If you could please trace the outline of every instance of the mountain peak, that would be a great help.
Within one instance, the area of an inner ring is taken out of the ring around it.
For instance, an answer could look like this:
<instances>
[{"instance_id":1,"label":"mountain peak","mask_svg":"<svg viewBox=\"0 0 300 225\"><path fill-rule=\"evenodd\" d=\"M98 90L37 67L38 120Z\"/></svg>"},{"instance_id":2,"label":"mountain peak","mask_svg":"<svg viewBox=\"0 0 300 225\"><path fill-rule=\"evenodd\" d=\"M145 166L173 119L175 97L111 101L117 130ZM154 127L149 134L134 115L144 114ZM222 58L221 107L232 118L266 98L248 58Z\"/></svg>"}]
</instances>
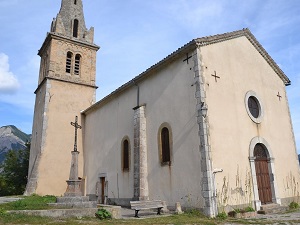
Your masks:
<instances>
[{"instance_id":1,"label":"mountain peak","mask_svg":"<svg viewBox=\"0 0 300 225\"><path fill-rule=\"evenodd\" d=\"M6 126L0 127L0 163L4 160L6 153L10 150L20 150L26 148L26 143L31 140L31 135L29 135L23 132L15 126L13 125L8 125Z\"/></svg>"}]
</instances>

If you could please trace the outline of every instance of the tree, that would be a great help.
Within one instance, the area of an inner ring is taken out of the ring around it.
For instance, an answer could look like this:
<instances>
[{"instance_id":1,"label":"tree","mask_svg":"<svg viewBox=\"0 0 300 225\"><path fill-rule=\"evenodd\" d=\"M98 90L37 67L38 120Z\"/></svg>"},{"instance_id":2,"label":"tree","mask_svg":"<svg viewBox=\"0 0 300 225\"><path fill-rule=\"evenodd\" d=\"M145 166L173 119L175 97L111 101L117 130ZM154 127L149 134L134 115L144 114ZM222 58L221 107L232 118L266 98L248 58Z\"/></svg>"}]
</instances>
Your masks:
<instances>
[{"instance_id":1,"label":"tree","mask_svg":"<svg viewBox=\"0 0 300 225\"><path fill-rule=\"evenodd\" d=\"M25 149L23 150L15 151L11 150L7 153L6 158L0 167L0 168L4 169L0 175L0 196L9 195L18 195L23 194L24 191L26 187L29 162L30 143L27 143Z\"/></svg>"}]
</instances>

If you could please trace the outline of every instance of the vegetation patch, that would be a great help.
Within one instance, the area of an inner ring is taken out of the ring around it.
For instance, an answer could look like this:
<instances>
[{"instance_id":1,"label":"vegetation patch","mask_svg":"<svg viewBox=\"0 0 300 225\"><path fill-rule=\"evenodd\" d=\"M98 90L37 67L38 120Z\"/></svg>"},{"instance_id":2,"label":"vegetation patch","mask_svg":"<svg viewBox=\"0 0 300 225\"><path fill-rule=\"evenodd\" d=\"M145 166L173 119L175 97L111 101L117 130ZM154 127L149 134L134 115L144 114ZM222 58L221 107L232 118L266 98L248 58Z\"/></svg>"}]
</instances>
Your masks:
<instances>
[{"instance_id":1,"label":"vegetation patch","mask_svg":"<svg viewBox=\"0 0 300 225\"><path fill-rule=\"evenodd\" d=\"M110 219L112 218L112 216L110 212L103 208L99 209L95 214L95 216L101 220Z\"/></svg>"},{"instance_id":2,"label":"vegetation patch","mask_svg":"<svg viewBox=\"0 0 300 225\"><path fill-rule=\"evenodd\" d=\"M55 203L56 201L56 197L54 196L46 195L48 196L31 195L33 196L24 197L23 199L13 202L2 204L0 206L0 213L1 211L16 210L36 210L49 209L52 207L48 206L48 203Z\"/></svg>"},{"instance_id":3,"label":"vegetation patch","mask_svg":"<svg viewBox=\"0 0 300 225\"><path fill-rule=\"evenodd\" d=\"M289 209L291 210L300 208L299 207L299 204L298 203L293 201L293 203L292 201L289 205Z\"/></svg>"}]
</instances>

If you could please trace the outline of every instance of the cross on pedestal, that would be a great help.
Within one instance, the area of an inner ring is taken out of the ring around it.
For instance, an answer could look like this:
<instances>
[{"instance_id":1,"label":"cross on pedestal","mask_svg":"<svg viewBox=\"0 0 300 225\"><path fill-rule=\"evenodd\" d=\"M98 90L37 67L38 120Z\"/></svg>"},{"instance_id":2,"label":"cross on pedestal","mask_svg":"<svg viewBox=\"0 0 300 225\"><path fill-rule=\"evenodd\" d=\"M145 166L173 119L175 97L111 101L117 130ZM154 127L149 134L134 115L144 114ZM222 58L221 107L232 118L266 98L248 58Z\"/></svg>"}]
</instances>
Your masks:
<instances>
[{"instance_id":1,"label":"cross on pedestal","mask_svg":"<svg viewBox=\"0 0 300 225\"><path fill-rule=\"evenodd\" d=\"M74 148L74 152L77 152L77 129L81 129L82 128L78 123L78 118L76 115L75 119L75 123L73 122L71 122L71 125L75 127L75 137Z\"/></svg>"},{"instance_id":2,"label":"cross on pedestal","mask_svg":"<svg viewBox=\"0 0 300 225\"><path fill-rule=\"evenodd\" d=\"M188 54L187 52L186 57L183 61L184 63L186 60L187 64L189 64L189 59L193 57L188 55L190 54Z\"/></svg>"},{"instance_id":3,"label":"cross on pedestal","mask_svg":"<svg viewBox=\"0 0 300 225\"><path fill-rule=\"evenodd\" d=\"M217 82L217 79L220 79L220 76L217 76L217 74L215 70L213 75L212 73L211 76L213 76L215 78L215 82Z\"/></svg>"},{"instance_id":4,"label":"cross on pedestal","mask_svg":"<svg viewBox=\"0 0 300 225\"><path fill-rule=\"evenodd\" d=\"M280 102L282 97L283 96L281 96L279 92L278 92L277 96L279 99Z\"/></svg>"}]
</instances>

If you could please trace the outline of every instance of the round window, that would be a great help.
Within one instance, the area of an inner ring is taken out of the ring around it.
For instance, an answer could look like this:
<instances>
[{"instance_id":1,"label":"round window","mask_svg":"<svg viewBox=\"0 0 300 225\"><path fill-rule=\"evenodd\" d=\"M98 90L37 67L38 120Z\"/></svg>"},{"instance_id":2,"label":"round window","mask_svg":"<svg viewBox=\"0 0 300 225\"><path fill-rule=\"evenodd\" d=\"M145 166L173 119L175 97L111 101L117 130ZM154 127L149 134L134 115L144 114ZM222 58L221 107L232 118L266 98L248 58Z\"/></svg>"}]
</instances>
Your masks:
<instances>
[{"instance_id":1,"label":"round window","mask_svg":"<svg viewBox=\"0 0 300 225\"><path fill-rule=\"evenodd\" d=\"M258 101L254 96L250 96L248 99L248 107L250 112L254 118L258 118L259 116L259 109L260 109Z\"/></svg>"},{"instance_id":2,"label":"round window","mask_svg":"<svg viewBox=\"0 0 300 225\"><path fill-rule=\"evenodd\" d=\"M246 110L249 116L252 120L252 121L256 123L260 123L262 119L263 115L263 110L261 104L261 100L260 102L259 98L255 92L251 91L248 91L245 97L245 104Z\"/></svg>"}]
</instances>

